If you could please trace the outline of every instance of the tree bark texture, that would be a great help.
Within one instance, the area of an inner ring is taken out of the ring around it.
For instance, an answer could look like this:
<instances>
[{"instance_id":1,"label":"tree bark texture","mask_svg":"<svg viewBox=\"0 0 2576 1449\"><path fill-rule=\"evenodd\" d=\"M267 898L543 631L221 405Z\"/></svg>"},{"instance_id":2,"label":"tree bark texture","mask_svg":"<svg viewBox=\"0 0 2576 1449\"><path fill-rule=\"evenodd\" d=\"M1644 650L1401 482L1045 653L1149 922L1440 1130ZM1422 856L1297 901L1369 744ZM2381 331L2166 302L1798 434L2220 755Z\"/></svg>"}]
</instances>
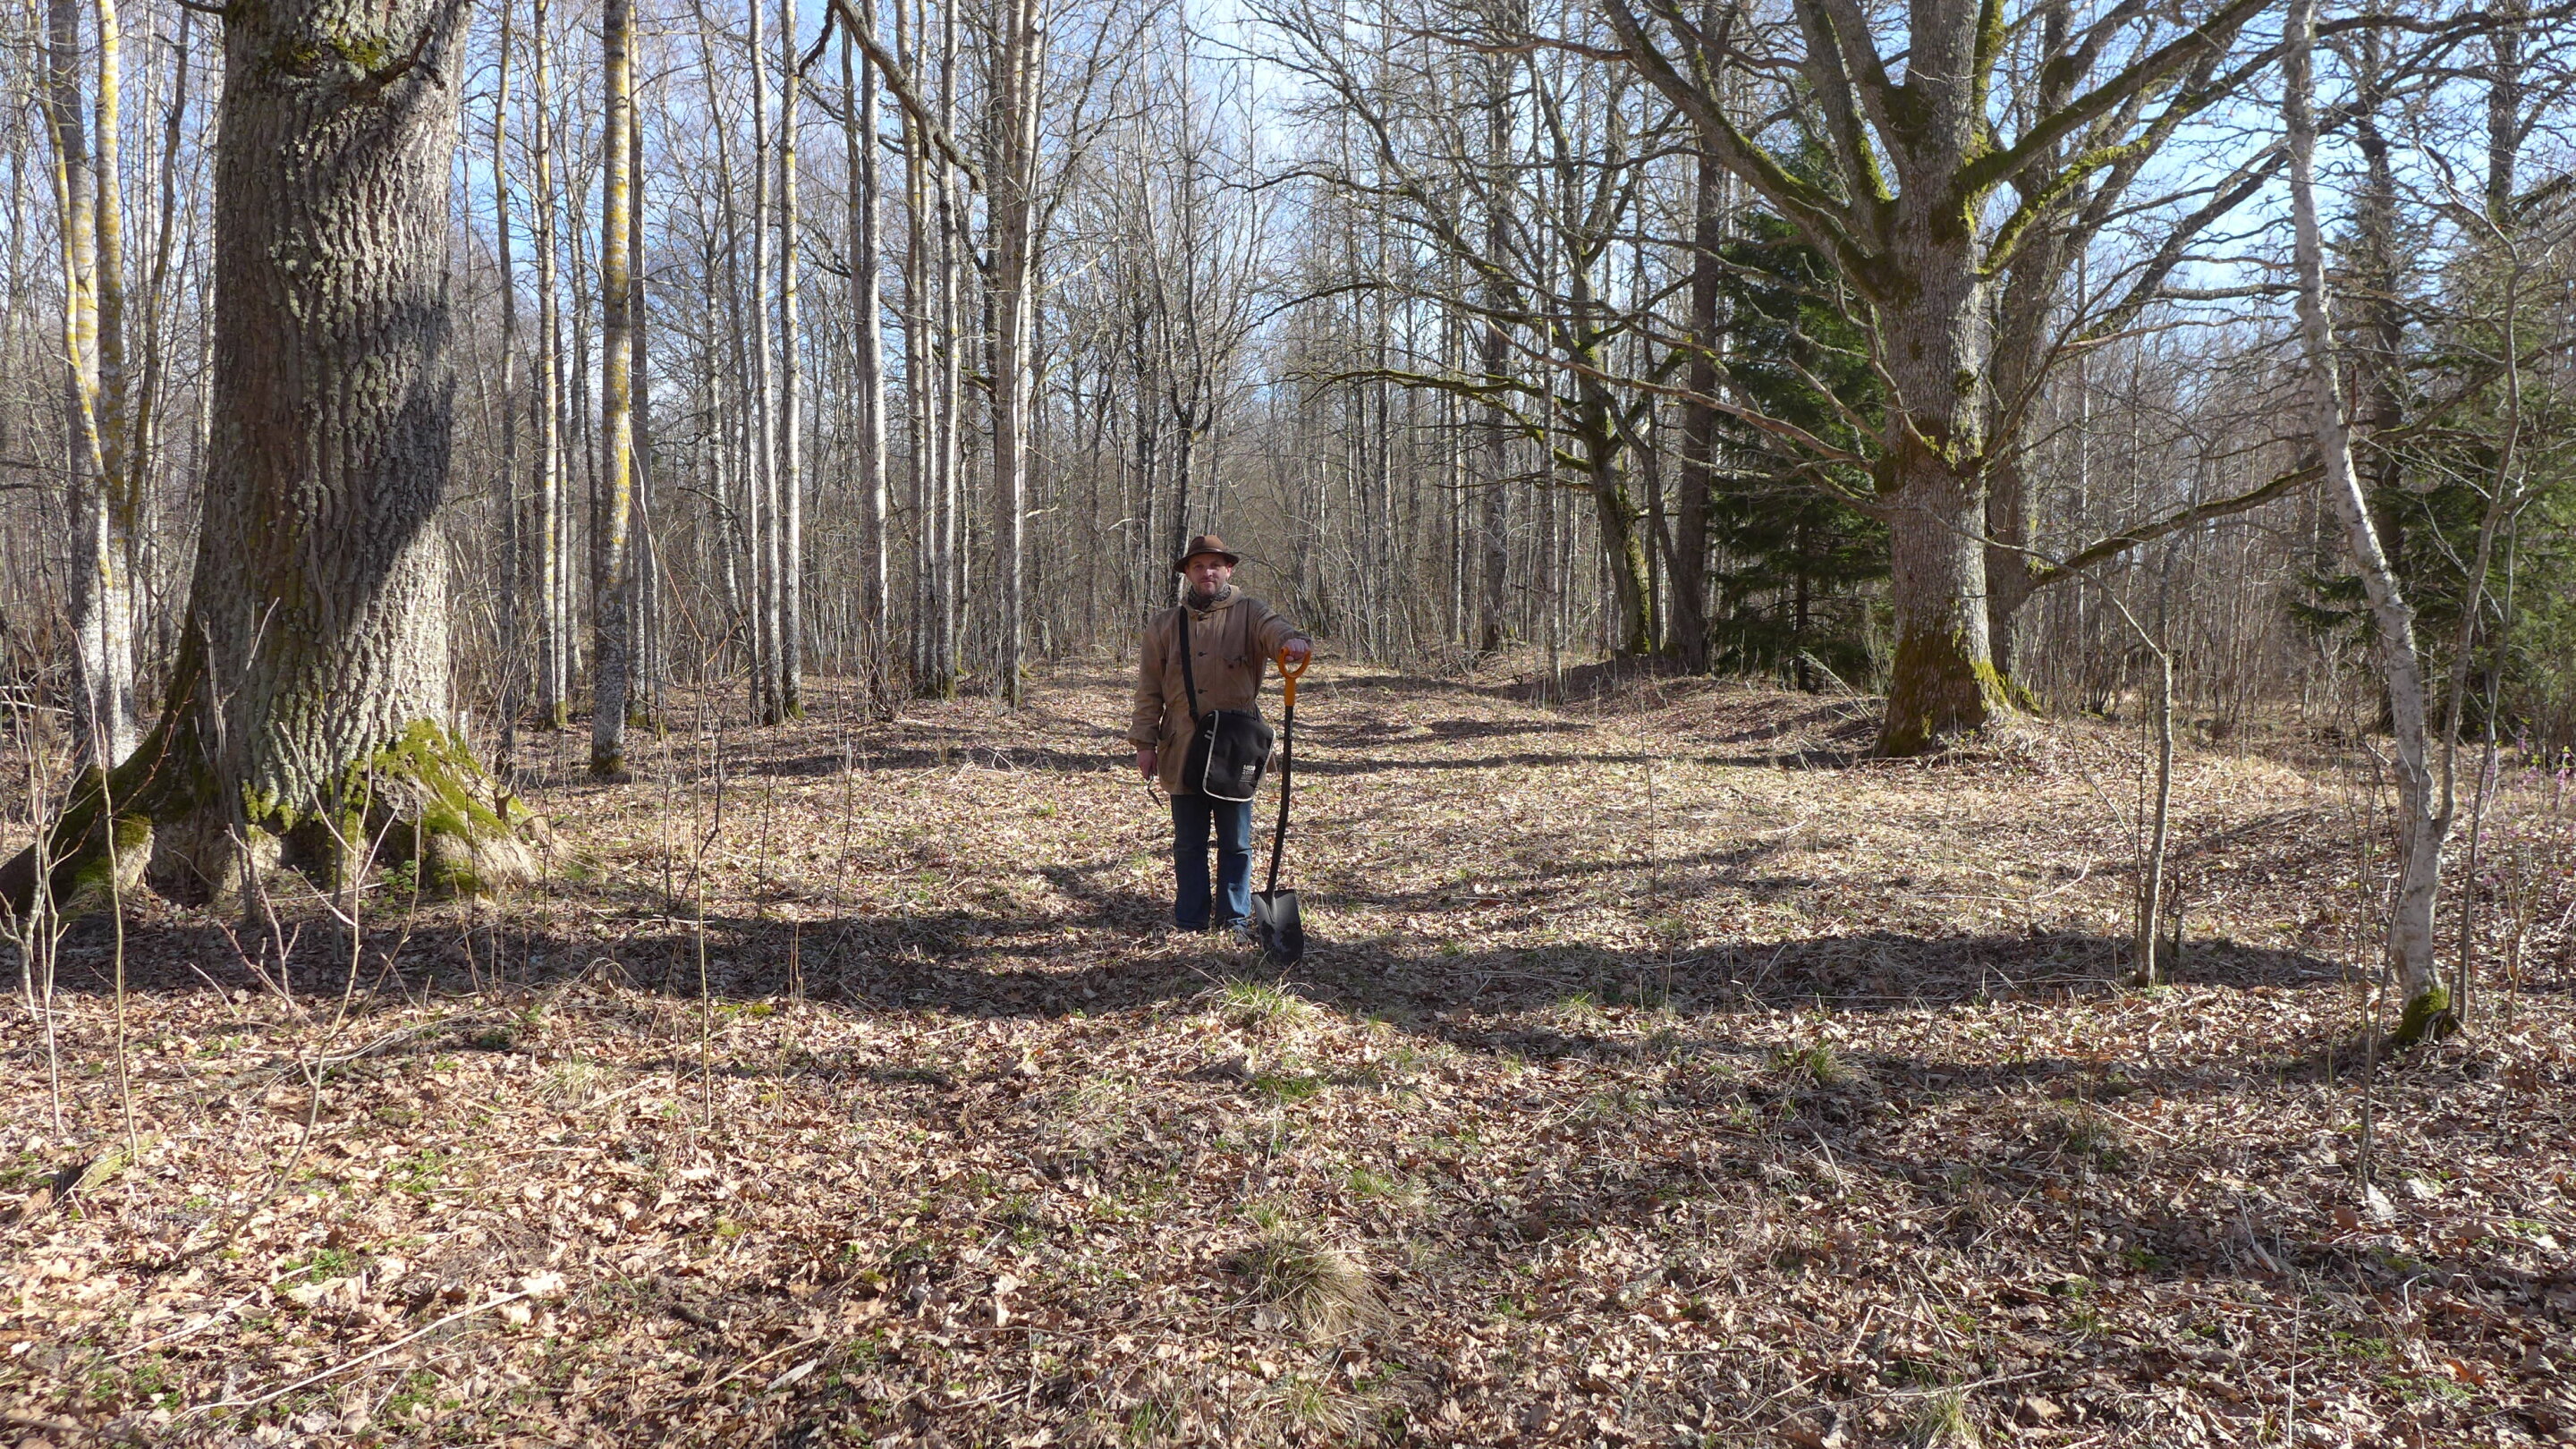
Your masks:
<instances>
[{"instance_id":1,"label":"tree bark texture","mask_svg":"<svg viewBox=\"0 0 2576 1449\"><path fill-rule=\"evenodd\" d=\"M341 0L271 0L228 16L222 130L217 153L216 406L196 604L211 685L225 702L220 763L249 799L283 811L324 798L345 766L422 720L446 723L446 602L436 512L447 485L454 386L445 264L449 226L446 186L455 146L458 91L448 75L465 13L460 0L397 0L387 7Z\"/></svg>"},{"instance_id":2,"label":"tree bark texture","mask_svg":"<svg viewBox=\"0 0 2576 1449\"><path fill-rule=\"evenodd\" d=\"M81 8L77 0L53 0L48 13L46 119L54 151L54 176L64 283L63 347L73 568L69 603L75 647L74 731L84 763L100 769L113 766L132 750L136 735L133 668L133 490L125 485L120 426L122 414L121 276L108 274L105 258L114 258L121 274L121 248L109 240L120 231L112 220L102 227L100 207L117 208L112 176L95 163L81 78ZM112 4L100 7L99 142L111 146L117 101L115 13Z\"/></svg>"},{"instance_id":3,"label":"tree bark texture","mask_svg":"<svg viewBox=\"0 0 2576 1449\"><path fill-rule=\"evenodd\" d=\"M150 859L155 877L225 889L279 856L334 885L373 849L418 864L424 883L470 888L499 884L528 866L501 800L448 729L448 623L438 511L448 482L454 387L447 291L448 189L460 107L453 63L465 15L462 0L403 0L361 7L348 0L276 0L227 13L222 121L215 159L215 302L211 445L189 627L160 726L121 768L92 776L59 821L47 860L25 852L0 873L0 894L20 906L43 879L58 893L83 887L110 855Z\"/></svg>"},{"instance_id":4,"label":"tree bark texture","mask_svg":"<svg viewBox=\"0 0 2576 1449\"><path fill-rule=\"evenodd\" d=\"M1037 0L1007 0L1000 8L1001 34L995 76L991 210L994 247L991 300L995 315L994 416L994 576L999 599L997 693L1011 709L1022 703L1026 622L1023 537L1029 471L1031 346L1035 167L1040 85L1040 35Z\"/></svg>"},{"instance_id":5,"label":"tree bark texture","mask_svg":"<svg viewBox=\"0 0 2576 1449\"><path fill-rule=\"evenodd\" d=\"M1880 321L1887 346L1885 370L1892 392L1874 471L1877 495L1890 527L1890 592L1896 637L1879 749L1889 755L1917 754L1949 736L1983 727L2006 708L2003 685L1993 665L1987 595L1983 461L1984 286L1977 276L1963 217L1947 223L1925 220L1901 234L1924 254L1899 263L1919 293L1912 307Z\"/></svg>"},{"instance_id":6,"label":"tree bark texture","mask_svg":"<svg viewBox=\"0 0 2576 1449\"><path fill-rule=\"evenodd\" d=\"M635 229L631 139L635 123L632 75L633 0L606 0L602 21L604 101L600 271L602 300L602 421L605 470L593 532L594 641L590 773L599 780L623 780L627 773L623 747L628 712L633 612L630 524L633 511L634 443L631 244Z\"/></svg>"}]
</instances>

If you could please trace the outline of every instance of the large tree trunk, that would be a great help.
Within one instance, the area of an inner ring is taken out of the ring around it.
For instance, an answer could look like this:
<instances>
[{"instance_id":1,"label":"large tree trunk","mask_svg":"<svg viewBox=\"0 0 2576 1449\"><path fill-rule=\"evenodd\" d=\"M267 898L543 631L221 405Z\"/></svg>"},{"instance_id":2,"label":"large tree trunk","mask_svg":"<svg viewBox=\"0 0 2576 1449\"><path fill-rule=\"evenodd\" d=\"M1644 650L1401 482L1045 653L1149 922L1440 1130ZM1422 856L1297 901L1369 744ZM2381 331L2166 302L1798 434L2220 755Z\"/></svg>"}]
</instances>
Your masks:
<instances>
[{"instance_id":1,"label":"large tree trunk","mask_svg":"<svg viewBox=\"0 0 2576 1449\"><path fill-rule=\"evenodd\" d=\"M2450 823L2449 807L2438 802L2427 750L2426 698L2413 612L2377 535L2352 455L2349 431L2335 373L2326 289L2323 238L2314 196L2315 126L2312 95L2314 0L2292 0L2285 26L2283 103L2289 152L2299 322L2309 374L2313 431L2325 475L2327 497L2344 524L2347 545L2371 607L2387 700L2398 790L2399 878L2387 949L2405 1003L2400 1038L2411 1039L2448 1029L2450 1006L2435 969L2433 929L2443 850Z\"/></svg>"},{"instance_id":2,"label":"large tree trunk","mask_svg":"<svg viewBox=\"0 0 2576 1449\"><path fill-rule=\"evenodd\" d=\"M277 0L228 12L221 134L217 144L213 425L189 629L163 721L131 759L76 794L45 861L26 851L0 875L0 893L22 905L43 877L60 893L97 878L111 833L122 864L149 856L157 876L224 888L278 855L335 885L375 842L388 860L414 859L424 882L452 887L490 886L528 866L499 798L448 727L448 621L438 510L448 479L454 384L447 299L448 184L457 136L456 53L465 11L455 0L406 0L354 9L346 0Z\"/></svg>"},{"instance_id":3,"label":"large tree trunk","mask_svg":"<svg viewBox=\"0 0 2576 1449\"><path fill-rule=\"evenodd\" d=\"M1887 755L1918 754L1944 738L1983 727L2007 707L1993 663L1986 606L1985 491L1978 471L1982 443L1983 293L1966 237L1923 242L1899 264L1921 294L1900 325L1888 325L1887 372L1893 388L1877 466L1877 489L1890 526L1890 584L1896 640L1880 748Z\"/></svg>"}]
</instances>

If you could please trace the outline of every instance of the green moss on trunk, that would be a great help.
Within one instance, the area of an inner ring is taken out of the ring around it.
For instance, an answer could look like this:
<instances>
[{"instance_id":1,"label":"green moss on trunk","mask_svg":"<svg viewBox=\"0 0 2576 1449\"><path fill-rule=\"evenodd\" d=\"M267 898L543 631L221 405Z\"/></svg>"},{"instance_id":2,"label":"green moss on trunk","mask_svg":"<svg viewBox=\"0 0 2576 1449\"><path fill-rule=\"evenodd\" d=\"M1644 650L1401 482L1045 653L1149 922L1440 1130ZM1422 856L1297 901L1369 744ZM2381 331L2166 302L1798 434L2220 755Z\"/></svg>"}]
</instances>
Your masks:
<instances>
[{"instance_id":1,"label":"green moss on trunk","mask_svg":"<svg viewBox=\"0 0 2576 1449\"><path fill-rule=\"evenodd\" d=\"M84 771L43 835L0 865L0 918L23 919L33 907L40 882L52 903L86 909L104 902L111 859L120 877L119 890L139 887L158 844L154 826L196 808L209 793L208 775L193 727L166 718L114 769ZM114 816L115 850L110 852L109 817ZM184 675L192 661L184 649L179 671Z\"/></svg>"},{"instance_id":2,"label":"green moss on trunk","mask_svg":"<svg viewBox=\"0 0 2576 1449\"><path fill-rule=\"evenodd\" d=\"M346 885L363 866L406 874L428 895L487 894L523 882L535 874L529 838L539 827L530 812L484 773L463 741L431 721L420 720L342 771L328 790L315 799L245 798L234 812L223 808L192 729L158 728L126 763L104 776L94 771L76 786L39 852L32 844L0 870L0 907L22 916L32 905L41 878L50 900L68 911L92 910L108 902L110 861L118 871L117 890L129 892L146 884L222 907L238 898L245 879L278 862L293 865L327 890Z\"/></svg>"},{"instance_id":3,"label":"green moss on trunk","mask_svg":"<svg viewBox=\"0 0 2576 1449\"><path fill-rule=\"evenodd\" d=\"M2391 1039L2394 1045L2405 1046L2449 1036L2459 1029L2459 1021L2451 1011L2448 991L2437 983L2407 1001L2398 1027Z\"/></svg>"},{"instance_id":4,"label":"green moss on trunk","mask_svg":"<svg viewBox=\"0 0 2576 1449\"><path fill-rule=\"evenodd\" d=\"M1974 657L1964 630L1945 631L1923 630L1900 638L1893 662L1887 709L1881 740L1881 753L1899 757L1925 753L1946 738L1978 730L2010 711L2010 684L1990 662Z\"/></svg>"},{"instance_id":5,"label":"green moss on trunk","mask_svg":"<svg viewBox=\"0 0 2576 1449\"><path fill-rule=\"evenodd\" d=\"M399 737L347 769L341 782L341 798L355 804L371 839L381 840L376 864L386 868L410 867L423 891L435 894L484 894L531 878L534 866L521 832L532 820L526 808L498 787L473 758L464 741L429 720L414 721Z\"/></svg>"}]
</instances>

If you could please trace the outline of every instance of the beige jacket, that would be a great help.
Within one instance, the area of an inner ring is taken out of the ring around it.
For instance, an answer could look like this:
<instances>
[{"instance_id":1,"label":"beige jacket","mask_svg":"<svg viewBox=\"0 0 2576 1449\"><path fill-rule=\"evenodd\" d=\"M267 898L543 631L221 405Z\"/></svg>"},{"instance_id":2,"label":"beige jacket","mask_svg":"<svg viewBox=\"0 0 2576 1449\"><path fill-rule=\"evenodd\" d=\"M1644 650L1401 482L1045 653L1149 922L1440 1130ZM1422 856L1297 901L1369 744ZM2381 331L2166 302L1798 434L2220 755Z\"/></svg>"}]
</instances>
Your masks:
<instances>
[{"instance_id":1,"label":"beige jacket","mask_svg":"<svg viewBox=\"0 0 2576 1449\"><path fill-rule=\"evenodd\" d=\"M1199 714L1219 709L1252 709L1269 664L1286 642L1307 637L1267 605L1237 589L1206 611L1190 610L1190 638ZM1153 615L1143 634L1131 724L1126 740L1138 748L1158 751L1158 782L1167 793L1185 793L1179 775L1196 730L1178 647L1179 619L1185 606L1175 606Z\"/></svg>"}]
</instances>

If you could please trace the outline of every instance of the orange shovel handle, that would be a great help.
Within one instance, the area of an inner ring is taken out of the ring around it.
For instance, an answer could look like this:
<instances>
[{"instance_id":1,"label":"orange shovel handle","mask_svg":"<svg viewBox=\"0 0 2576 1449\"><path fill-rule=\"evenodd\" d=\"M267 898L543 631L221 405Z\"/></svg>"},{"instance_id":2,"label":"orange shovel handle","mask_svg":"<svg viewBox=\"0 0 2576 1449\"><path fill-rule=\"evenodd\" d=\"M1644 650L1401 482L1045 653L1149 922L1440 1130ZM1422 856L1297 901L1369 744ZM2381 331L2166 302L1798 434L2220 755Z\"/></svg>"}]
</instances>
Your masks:
<instances>
[{"instance_id":1,"label":"orange shovel handle","mask_svg":"<svg viewBox=\"0 0 2576 1449\"><path fill-rule=\"evenodd\" d=\"M1292 666L1284 649L1275 658L1284 682L1284 703L1292 706L1297 690L1297 683L1312 661L1311 652Z\"/></svg>"}]
</instances>

